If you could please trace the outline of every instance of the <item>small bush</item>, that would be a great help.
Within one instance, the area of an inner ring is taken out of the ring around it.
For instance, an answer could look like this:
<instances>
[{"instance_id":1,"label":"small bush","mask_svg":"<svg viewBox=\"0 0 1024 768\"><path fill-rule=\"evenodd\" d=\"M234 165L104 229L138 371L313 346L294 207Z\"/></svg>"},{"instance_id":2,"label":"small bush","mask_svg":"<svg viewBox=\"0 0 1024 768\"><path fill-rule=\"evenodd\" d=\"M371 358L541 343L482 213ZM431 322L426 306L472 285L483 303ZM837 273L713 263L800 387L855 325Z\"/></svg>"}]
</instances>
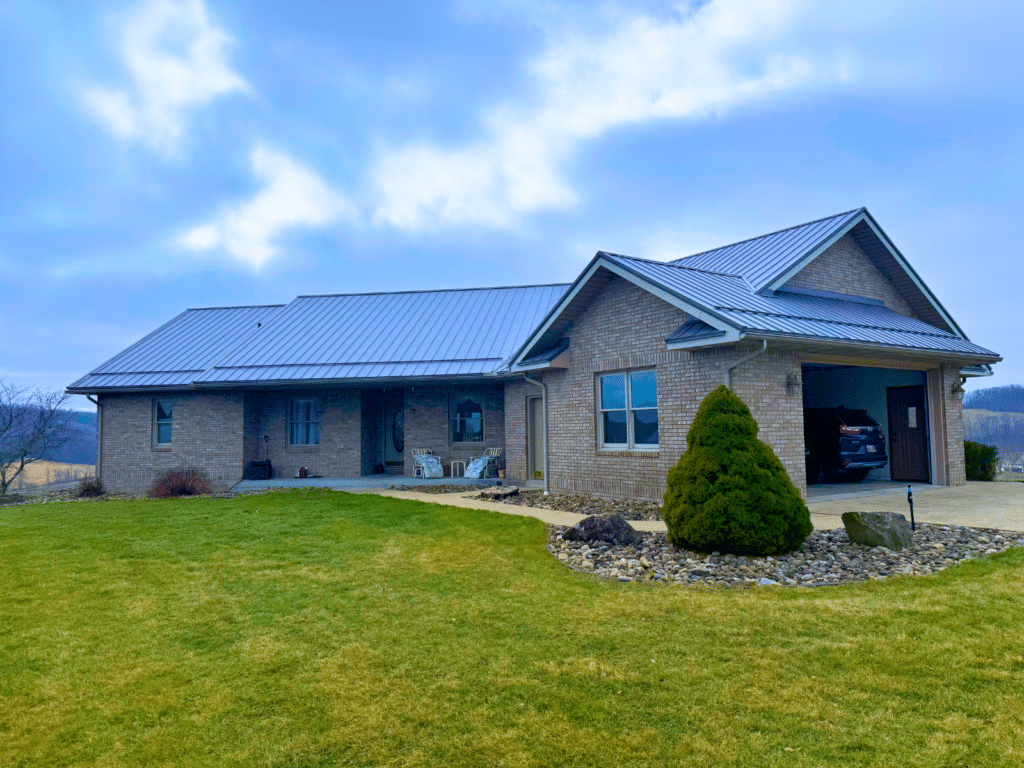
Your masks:
<instances>
[{"instance_id":1,"label":"small bush","mask_svg":"<svg viewBox=\"0 0 1024 768\"><path fill-rule=\"evenodd\" d=\"M155 498L167 498L208 494L213 492L205 476L200 470L193 468L180 468L163 471L157 478L150 490L149 495Z\"/></svg>"},{"instance_id":2,"label":"small bush","mask_svg":"<svg viewBox=\"0 0 1024 768\"><path fill-rule=\"evenodd\" d=\"M964 446L966 470L966 479L974 481L993 481L997 470L998 450L996 446L987 445L971 441L965 441Z\"/></svg>"},{"instance_id":3,"label":"small bush","mask_svg":"<svg viewBox=\"0 0 1024 768\"><path fill-rule=\"evenodd\" d=\"M106 493L101 481L97 478L86 478L79 483L75 491L76 498L91 498L101 496Z\"/></svg>"},{"instance_id":4,"label":"small bush","mask_svg":"<svg viewBox=\"0 0 1024 768\"><path fill-rule=\"evenodd\" d=\"M767 444L757 439L758 426L747 406L723 384L703 399L687 436L687 450L668 475L663 512L670 542L675 546L707 552L714 551L737 554L766 555L788 552L797 548L813 529L809 511L778 458Z\"/></svg>"}]
</instances>

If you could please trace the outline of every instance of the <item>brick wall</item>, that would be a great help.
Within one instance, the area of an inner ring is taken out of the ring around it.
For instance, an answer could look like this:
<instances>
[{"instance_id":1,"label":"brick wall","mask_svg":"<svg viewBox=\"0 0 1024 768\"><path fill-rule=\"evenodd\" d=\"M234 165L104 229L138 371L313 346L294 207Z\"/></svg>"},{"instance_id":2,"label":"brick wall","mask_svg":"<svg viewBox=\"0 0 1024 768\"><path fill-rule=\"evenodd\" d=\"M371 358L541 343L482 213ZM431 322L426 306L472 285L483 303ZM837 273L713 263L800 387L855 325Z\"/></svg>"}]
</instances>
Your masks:
<instances>
[{"instance_id":1,"label":"brick wall","mask_svg":"<svg viewBox=\"0 0 1024 768\"><path fill-rule=\"evenodd\" d=\"M253 395L259 414L259 433L270 437L267 452L273 467L275 477L295 477L300 467L305 466L310 473L327 477L356 477L361 475L361 391L354 389L333 390L289 390ZM289 445L289 403L296 398L312 398L321 414L321 428L320 445Z\"/></svg>"},{"instance_id":2,"label":"brick wall","mask_svg":"<svg viewBox=\"0 0 1024 768\"><path fill-rule=\"evenodd\" d=\"M966 484L966 471L964 449L965 432L962 403L961 399L951 394L952 388L960 383L960 366L955 364L945 364L940 367L941 391L944 410L946 434L945 438L948 467L948 482L952 487Z\"/></svg>"},{"instance_id":3,"label":"brick wall","mask_svg":"<svg viewBox=\"0 0 1024 768\"><path fill-rule=\"evenodd\" d=\"M160 471L182 467L197 467L205 471L215 490L225 490L241 478L243 457L244 396L240 393L186 393L160 397L176 401L173 416L172 442L170 448L154 446L153 421L153 395L104 395L99 398L103 414L100 439L102 456L101 479L108 491L118 493L142 493L147 491Z\"/></svg>"},{"instance_id":4,"label":"brick wall","mask_svg":"<svg viewBox=\"0 0 1024 768\"><path fill-rule=\"evenodd\" d=\"M549 387L549 487L556 491L639 498L660 499L664 492L666 474L686 449L685 435L703 397L724 381L726 366L754 348L744 346L695 351L667 351L663 340L686 319L685 313L621 278L612 278L574 325L570 338L570 369L546 372L540 377ZM771 351L744 364L734 372L733 389L747 404L761 426L760 437L775 450L798 487L805 490L801 397L785 393L787 374L801 371L795 353ZM596 375L604 372L654 367L658 375L659 451L615 451L599 449L597 442ZM506 431L509 437L508 455L509 477L525 478L525 398L539 390L518 380L506 385Z\"/></svg>"},{"instance_id":5,"label":"brick wall","mask_svg":"<svg viewBox=\"0 0 1024 768\"><path fill-rule=\"evenodd\" d=\"M405 473L413 476L416 466L411 454L413 448L428 448L447 465L453 460L462 460L467 462L484 454L487 448L505 448L505 393L502 385L488 383L478 386L418 386L405 388ZM470 393L477 393L483 398L483 442L454 443L450 441L449 410L449 400L452 393Z\"/></svg>"},{"instance_id":6,"label":"brick wall","mask_svg":"<svg viewBox=\"0 0 1024 768\"><path fill-rule=\"evenodd\" d=\"M787 282L786 286L800 287L865 297L883 301L888 308L905 315L915 316L911 308L884 274L878 270L865 253L848 233Z\"/></svg>"}]
</instances>

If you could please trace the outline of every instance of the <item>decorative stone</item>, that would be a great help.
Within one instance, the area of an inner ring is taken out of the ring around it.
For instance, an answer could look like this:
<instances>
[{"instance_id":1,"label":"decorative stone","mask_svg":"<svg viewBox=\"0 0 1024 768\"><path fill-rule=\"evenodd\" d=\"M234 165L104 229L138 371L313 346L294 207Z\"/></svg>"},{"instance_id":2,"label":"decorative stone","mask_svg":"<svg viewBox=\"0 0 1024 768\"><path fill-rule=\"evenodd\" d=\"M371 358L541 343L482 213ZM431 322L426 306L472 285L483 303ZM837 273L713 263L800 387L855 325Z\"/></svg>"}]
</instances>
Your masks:
<instances>
[{"instance_id":1,"label":"decorative stone","mask_svg":"<svg viewBox=\"0 0 1024 768\"><path fill-rule=\"evenodd\" d=\"M904 515L890 512L847 512L841 516L850 541L871 547L882 546L894 552L912 545L912 531L909 523Z\"/></svg>"},{"instance_id":2,"label":"decorative stone","mask_svg":"<svg viewBox=\"0 0 1024 768\"><path fill-rule=\"evenodd\" d=\"M608 516L590 516L581 521L564 533L563 538L573 541L595 542L602 541L617 545L631 544L636 545L642 542L641 534L633 529L622 515L615 514Z\"/></svg>"},{"instance_id":3,"label":"decorative stone","mask_svg":"<svg viewBox=\"0 0 1024 768\"><path fill-rule=\"evenodd\" d=\"M520 491L519 486L494 486L484 489L480 492L480 496L492 500L499 500L519 495Z\"/></svg>"}]
</instances>

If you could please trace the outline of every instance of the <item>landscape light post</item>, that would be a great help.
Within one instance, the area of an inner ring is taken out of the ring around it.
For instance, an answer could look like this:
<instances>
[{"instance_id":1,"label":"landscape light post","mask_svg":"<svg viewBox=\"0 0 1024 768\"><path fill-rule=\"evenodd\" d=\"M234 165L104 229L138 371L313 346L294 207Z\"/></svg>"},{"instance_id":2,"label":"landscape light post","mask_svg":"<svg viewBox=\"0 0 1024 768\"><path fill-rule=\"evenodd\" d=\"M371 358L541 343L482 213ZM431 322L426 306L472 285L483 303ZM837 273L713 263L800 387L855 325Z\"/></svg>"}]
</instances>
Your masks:
<instances>
[{"instance_id":1,"label":"landscape light post","mask_svg":"<svg viewBox=\"0 0 1024 768\"><path fill-rule=\"evenodd\" d=\"M907 496L908 502L910 509L910 515L911 519L912 531L916 531L916 526L914 516L913 505L912 486L908 483L908 489Z\"/></svg>"}]
</instances>

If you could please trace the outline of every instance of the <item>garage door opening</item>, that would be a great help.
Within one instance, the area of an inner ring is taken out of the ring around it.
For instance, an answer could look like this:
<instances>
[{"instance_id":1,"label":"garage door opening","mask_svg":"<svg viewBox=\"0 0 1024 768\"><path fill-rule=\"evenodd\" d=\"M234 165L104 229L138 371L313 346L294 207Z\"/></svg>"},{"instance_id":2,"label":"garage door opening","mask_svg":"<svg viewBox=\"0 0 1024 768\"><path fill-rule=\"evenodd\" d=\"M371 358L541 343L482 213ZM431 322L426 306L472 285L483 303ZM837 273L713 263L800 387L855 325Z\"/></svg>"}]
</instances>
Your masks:
<instances>
[{"instance_id":1,"label":"garage door opening","mask_svg":"<svg viewBox=\"0 0 1024 768\"><path fill-rule=\"evenodd\" d=\"M809 497L841 490L840 485L852 491L905 488L907 482L931 483L931 448L926 373L922 371L805 362L802 366L804 418Z\"/></svg>"}]
</instances>

